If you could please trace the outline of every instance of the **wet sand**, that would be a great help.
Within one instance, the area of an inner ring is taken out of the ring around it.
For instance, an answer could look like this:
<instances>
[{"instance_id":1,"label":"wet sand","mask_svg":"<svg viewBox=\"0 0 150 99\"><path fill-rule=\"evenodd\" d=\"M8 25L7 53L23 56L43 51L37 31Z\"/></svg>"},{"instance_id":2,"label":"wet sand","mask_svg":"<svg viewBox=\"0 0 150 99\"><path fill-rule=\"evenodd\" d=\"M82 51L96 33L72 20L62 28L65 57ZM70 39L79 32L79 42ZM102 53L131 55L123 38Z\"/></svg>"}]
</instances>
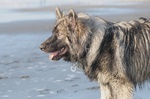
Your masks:
<instances>
[{"instance_id":1,"label":"wet sand","mask_svg":"<svg viewBox=\"0 0 150 99\"><path fill-rule=\"evenodd\" d=\"M99 88L96 82L90 82L81 70L75 72L71 72L70 68L71 64L61 61L57 62L49 61L48 59L48 55L42 52L38 47L42 41L44 41L51 33L55 19L50 20L46 19L47 20L28 20L24 21L24 20L20 21L4 23L0 23L0 41L1 39L0 47L1 45L0 52L0 93L0 98L3 99L5 98L10 99L35 99L39 98L46 99L91 99L91 98L95 99L99 99L100 94L99 93ZM145 17L150 18L150 5L149 7L150 2L143 2L145 3L139 2L141 3L137 3L129 5L105 5L85 6L87 5L82 6L70 5L61 6L59 7L67 11L71 8L78 12L82 11L90 15L94 15L99 16L107 20L112 21L120 21L124 20L128 21L130 20L137 19L140 17ZM27 9L15 10L18 12L53 12L55 15L55 6L51 7L47 7L32 9ZM135 93L135 99L149 99L150 87L146 87L141 91L137 90ZM121 13L119 9L123 9Z\"/></svg>"}]
</instances>

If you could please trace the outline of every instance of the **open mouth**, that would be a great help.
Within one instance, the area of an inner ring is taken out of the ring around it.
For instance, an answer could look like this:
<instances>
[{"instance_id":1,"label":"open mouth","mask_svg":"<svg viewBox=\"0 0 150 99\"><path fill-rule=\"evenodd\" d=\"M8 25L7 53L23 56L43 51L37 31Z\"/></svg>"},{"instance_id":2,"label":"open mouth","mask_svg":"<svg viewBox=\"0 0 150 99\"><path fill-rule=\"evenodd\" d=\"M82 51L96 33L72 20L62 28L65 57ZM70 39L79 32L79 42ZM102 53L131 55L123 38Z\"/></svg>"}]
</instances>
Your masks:
<instances>
[{"instance_id":1,"label":"open mouth","mask_svg":"<svg viewBox=\"0 0 150 99\"><path fill-rule=\"evenodd\" d=\"M51 60L59 60L64 56L68 49L65 47L61 48L61 49L50 53L49 58Z\"/></svg>"}]
</instances>

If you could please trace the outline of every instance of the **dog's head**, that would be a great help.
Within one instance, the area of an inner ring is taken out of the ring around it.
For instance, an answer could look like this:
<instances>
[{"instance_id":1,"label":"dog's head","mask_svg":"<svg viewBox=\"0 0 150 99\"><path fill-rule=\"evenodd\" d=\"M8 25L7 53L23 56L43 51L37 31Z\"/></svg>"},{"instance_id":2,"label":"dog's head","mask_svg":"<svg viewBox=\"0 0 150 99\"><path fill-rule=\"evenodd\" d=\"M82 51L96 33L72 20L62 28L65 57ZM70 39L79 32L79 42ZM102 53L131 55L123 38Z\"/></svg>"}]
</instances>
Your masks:
<instances>
[{"instance_id":1,"label":"dog's head","mask_svg":"<svg viewBox=\"0 0 150 99\"><path fill-rule=\"evenodd\" d=\"M50 54L49 58L52 60L59 60L63 57L66 61L68 59L69 61L70 53L71 49L70 48L72 42L75 42L73 38L73 37L78 35L74 34L74 31L77 31L77 22L76 24L77 20L77 16L76 13L72 10L69 11L67 15L66 13L65 16L62 11L61 12L59 8L56 8L56 12L57 20L55 25L53 29L51 37L50 37L40 45L40 49L45 52Z\"/></svg>"}]
</instances>

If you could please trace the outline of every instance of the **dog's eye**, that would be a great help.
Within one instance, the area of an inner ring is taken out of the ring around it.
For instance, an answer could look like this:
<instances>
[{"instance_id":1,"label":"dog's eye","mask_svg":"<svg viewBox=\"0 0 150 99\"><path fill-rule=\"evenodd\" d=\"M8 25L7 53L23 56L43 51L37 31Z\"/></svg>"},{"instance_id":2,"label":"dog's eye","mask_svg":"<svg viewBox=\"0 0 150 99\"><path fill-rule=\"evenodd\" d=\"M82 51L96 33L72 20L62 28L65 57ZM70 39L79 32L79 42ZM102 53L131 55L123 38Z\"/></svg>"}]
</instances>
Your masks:
<instances>
[{"instance_id":1,"label":"dog's eye","mask_svg":"<svg viewBox=\"0 0 150 99\"><path fill-rule=\"evenodd\" d=\"M57 33L58 36L61 36L63 34L61 33Z\"/></svg>"}]
</instances>

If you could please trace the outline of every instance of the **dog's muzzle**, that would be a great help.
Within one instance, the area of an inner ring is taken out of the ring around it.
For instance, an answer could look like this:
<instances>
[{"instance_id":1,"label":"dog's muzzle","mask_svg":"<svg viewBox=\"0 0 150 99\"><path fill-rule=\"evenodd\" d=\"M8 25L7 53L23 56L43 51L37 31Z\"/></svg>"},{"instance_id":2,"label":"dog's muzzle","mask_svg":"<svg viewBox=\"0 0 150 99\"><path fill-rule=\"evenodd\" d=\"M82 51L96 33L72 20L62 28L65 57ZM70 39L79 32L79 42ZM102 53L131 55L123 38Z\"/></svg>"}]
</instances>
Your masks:
<instances>
[{"instance_id":1,"label":"dog's muzzle","mask_svg":"<svg viewBox=\"0 0 150 99\"><path fill-rule=\"evenodd\" d=\"M43 51L46 49L46 46L42 44L38 47Z\"/></svg>"}]
</instances>

